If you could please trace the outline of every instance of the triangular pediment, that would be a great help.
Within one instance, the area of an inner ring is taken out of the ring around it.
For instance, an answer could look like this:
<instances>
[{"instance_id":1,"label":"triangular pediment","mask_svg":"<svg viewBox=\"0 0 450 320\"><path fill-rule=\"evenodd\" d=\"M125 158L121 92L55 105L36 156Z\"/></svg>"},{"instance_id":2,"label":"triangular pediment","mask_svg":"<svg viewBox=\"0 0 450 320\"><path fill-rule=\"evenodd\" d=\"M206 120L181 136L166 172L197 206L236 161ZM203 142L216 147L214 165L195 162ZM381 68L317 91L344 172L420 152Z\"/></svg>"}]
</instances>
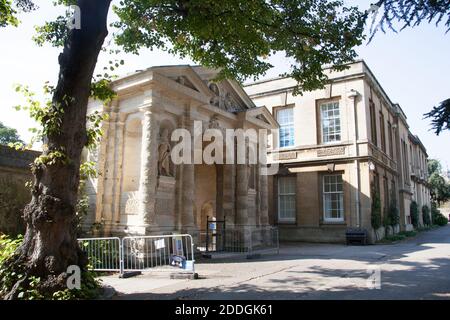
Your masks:
<instances>
[{"instance_id":1,"label":"triangular pediment","mask_svg":"<svg viewBox=\"0 0 450 320\"><path fill-rule=\"evenodd\" d=\"M188 65L183 65L179 66L169 66L157 67L151 68L161 75L179 84L188 89L193 90L207 97L212 96L211 92L196 72Z\"/></svg>"},{"instance_id":2,"label":"triangular pediment","mask_svg":"<svg viewBox=\"0 0 450 320\"><path fill-rule=\"evenodd\" d=\"M254 123L262 127L269 129L274 129L279 128L279 124L265 106L261 106L263 107L256 107L245 111L245 119Z\"/></svg>"}]
</instances>

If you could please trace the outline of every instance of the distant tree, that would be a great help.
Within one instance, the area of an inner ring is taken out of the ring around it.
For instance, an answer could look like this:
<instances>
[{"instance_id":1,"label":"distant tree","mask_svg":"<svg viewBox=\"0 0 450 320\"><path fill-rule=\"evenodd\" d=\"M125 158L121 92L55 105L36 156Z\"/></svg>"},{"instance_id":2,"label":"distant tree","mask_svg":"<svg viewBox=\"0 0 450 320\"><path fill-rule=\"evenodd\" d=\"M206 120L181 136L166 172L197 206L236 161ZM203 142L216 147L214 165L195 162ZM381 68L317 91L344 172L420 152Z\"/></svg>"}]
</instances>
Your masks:
<instances>
[{"instance_id":1,"label":"distant tree","mask_svg":"<svg viewBox=\"0 0 450 320\"><path fill-rule=\"evenodd\" d=\"M371 190L372 199L371 208L371 224L373 228L375 231L379 229L382 226L381 203L379 192L376 187L374 183L372 183Z\"/></svg>"},{"instance_id":2,"label":"distant tree","mask_svg":"<svg viewBox=\"0 0 450 320\"><path fill-rule=\"evenodd\" d=\"M418 228L419 224L419 212L418 205L416 201L412 201L410 205L410 212L411 222L415 228Z\"/></svg>"},{"instance_id":3,"label":"distant tree","mask_svg":"<svg viewBox=\"0 0 450 320\"><path fill-rule=\"evenodd\" d=\"M430 112L423 115L427 118L431 118L431 125L437 136L444 130L450 130L450 97L449 99L442 101L439 105L434 107Z\"/></svg>"},{"instance_id":4,"label":"distant tree","mask_svg":"<svg viewBox=\"0 0 450 320\"><path fill-rule=\"evenodd\" d=\"M1 122L0 123L0 145L8 145L8 143L17 143L15 142L23 143L18 134L16 129L6 126Z\"/></svg>"},{"instance_id":5,"label":"distant tree","mask_svg":"<svg viewBox=\"0 0 450 320\"><path fill-rule=\"evenodd\" d=\"M384 32L389 29L395 32L400 31L408 27L414 27L419 26L422 22L429 23L434 22L436 26L443 24L446 28L446 33L450 32L450 1L446 0L380 0L371 5L371 9L373 21L377 18L380 9L382 9L382 14L372 31L370 37L370 41L380 29ZM425 118L431 119L431 125L436 134L439 135L441 131L450 129L449 121L450 117L450 99L446 99L436 106L429 112L424 114ZM400 28L396 27L394 23L400 23Z\"/></svg>"},{"instance_id":6,"label":"distant tree","mask_svg":"<svg viewBox=\"0 0 450 320\"><path fill-rule=\"evenodd\" d=\"M0 0L0 27L4 27L8 25L17 26L19 22L17 15L20 11L26 11L24 12L30 11L36 9L35 4L30 0Z\"/></svg>"},{"instance_id":7,"label":"distant tree","mask_svg":"<svg viewBox=\"0 0 450 320\"><path fill-rule=\"evenodd\" d=\"M439 206L446 201L450 200L450 185L444 178L442 174L442 166L438 160L434 159L430 159L428 162L428 173L429 175L428 182L430 186L430 192L432 200L436 202Z\"/></svg>"}]
</instances>

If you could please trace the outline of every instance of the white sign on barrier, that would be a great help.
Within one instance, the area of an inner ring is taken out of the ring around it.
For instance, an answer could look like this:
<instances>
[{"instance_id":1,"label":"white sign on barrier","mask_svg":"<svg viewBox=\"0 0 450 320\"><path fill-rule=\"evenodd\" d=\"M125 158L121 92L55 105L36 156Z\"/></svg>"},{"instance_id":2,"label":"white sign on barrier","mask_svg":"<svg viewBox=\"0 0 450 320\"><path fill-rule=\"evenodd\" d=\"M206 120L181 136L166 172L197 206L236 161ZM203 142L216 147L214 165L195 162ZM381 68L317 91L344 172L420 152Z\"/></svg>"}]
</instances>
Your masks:
<instances>
[{"instance_id":1,"label":"white sign on barrier","mask_svg":"<svg viewBox=\"0 0 450 320\"><path fill-rule=\"evenodd\" d=\"M165 243L164 239L158 239L160 240L155 240L154 243L157 250L160 249L166 248L165 247Z\"/></svg>"}]
</instances>

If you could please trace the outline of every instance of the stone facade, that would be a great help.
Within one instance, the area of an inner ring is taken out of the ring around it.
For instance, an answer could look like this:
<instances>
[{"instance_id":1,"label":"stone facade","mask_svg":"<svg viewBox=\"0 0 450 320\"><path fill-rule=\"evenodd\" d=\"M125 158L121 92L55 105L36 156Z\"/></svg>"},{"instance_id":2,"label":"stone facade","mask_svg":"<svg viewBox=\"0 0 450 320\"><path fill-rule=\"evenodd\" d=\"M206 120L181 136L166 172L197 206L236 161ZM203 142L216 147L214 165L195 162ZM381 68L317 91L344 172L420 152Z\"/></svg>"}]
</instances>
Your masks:
<instances>
[{"instance_id":1,"label":"stone facade","mask_svg":"<svg viewBox=\"0 0 450 320\"><path fill-rule=\"evenodd\" d=\"M31 195L30 190L24 185L33 179L29 166L40 153L35 151L19 151L6 146L0 145L0 233L15 235L24 233L25 228L22 216L23 207L31 200Z\"/></svg>"},{"instance_id":2,"label":"stone facade","mask_svg":"<svg viewBox=\"0 0 450 320\"><path fill-rule=\"evenodd\" d=\"M281 164L283 168L275 177L269 177L269 218L271 223L279 226L281 239L293 241L341 242L345 240L345 231L349 228L362 228L368 230L370 241L383 237L386 231L383 227L375 233L371 225L372 188L377 188L381 198L382 208L387 208L393 196L400 211L399 229L408 230L412 228L409 207L412 200L416 200L420 206L430 204L430 195L427 183L427 153L419 138L411 134L405 115L399 105L392 102L363 60L348 65L348 69L337 73L325 68L331 82L326 88L294 96L292 92L297 83L292 78L280 78L249 84L244 88L256 105L267 107L280 123L281 137L274 135L268 153L272 162ZM291 191L285 191L290 185Z\"/></svg>"},{"instance_id":3,"label":"stone facade","mask_svg":"<svg viewBox=\"0 0 450 320\"><path fill-rule=\"evenodd\" d=\"M170 152L175 146L170 138L175 129L183 129L194 148L191 154L186 156L194 158L207 147L208 143L197 142L195 136L202 136L206 128L222 130L229 129L272 129L278 126L267 108L257 108L245 92L235 81L213 82L218 72L201 67L181 66L154 67L120 79L113 83L113 88L119 95L106 107L95 101L90 101L88 112L100 111L108 114L108 118L103 124L104 135L96 151L85 152L86 159L97 162L99 176L88 183L87 190L90 201L90 211L84 222L84 231L107 235L118 235L127 234L138 235L184 233L195 235L206 228L206 219L226 220L227 225L268 225L268 202L268 192L267 177L260 175L257 165L231 164L207 164L202 162L175 164L170 158ZM202 126L199 132L198 123Z\"/></svg>"}]
</instances>

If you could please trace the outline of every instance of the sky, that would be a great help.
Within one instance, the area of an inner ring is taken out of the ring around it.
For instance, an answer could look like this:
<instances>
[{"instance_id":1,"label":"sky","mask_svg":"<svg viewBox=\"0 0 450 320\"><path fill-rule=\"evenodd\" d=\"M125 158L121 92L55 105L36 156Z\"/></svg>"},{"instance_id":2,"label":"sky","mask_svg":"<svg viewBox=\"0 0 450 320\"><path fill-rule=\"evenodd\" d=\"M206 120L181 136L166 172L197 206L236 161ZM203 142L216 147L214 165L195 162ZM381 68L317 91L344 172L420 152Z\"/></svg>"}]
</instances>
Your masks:
<instances>
[{"instance_id":1,"label":"sky","mask_svg":"<svg viewBox=\"0 0 450 320\"><path fill-rule=\"evenodd\" d=\"M440 159L445 169L450 166L450 131L443 132L437 137L430 129L429 120L423 119L423 115L440 102L450 97L450 32L445 35L445 28L426 23L412 29L406 29L399 33L389 31L385 34L380 31L370 43L366 42L356 49L360 59L364 59L392 101L400 104L407 116L411 131L419 136L426 147L430 158ZM22 97L14 91L14 84L28 85L32 90L39 92L44 82L55 83L59 71L57 60L60 49L48 46L38 47L31 39L34 34L34 26L52 19L57 13L50 1L36 0L40 10L22 15L22 24L17 28L9 27L0 29L0 121L6 125L17 129L21 137L27 142L32 137L28 129L36 126L26 113L15 111L14 106L22 103ZM193 64L189 59L182 59L160 51L142 50L139 55L120 55L126 62L117 72L121 75L157 65ZM274 77L288 70L289 65L281 53L269 59L274 66L262 79ZM362 9L369 7L371 1L363 0L347 0L346 2L358 5ZM106 55L101 55L97 66L100 71L109 59Z\"/></svg>"}]
</instances>

